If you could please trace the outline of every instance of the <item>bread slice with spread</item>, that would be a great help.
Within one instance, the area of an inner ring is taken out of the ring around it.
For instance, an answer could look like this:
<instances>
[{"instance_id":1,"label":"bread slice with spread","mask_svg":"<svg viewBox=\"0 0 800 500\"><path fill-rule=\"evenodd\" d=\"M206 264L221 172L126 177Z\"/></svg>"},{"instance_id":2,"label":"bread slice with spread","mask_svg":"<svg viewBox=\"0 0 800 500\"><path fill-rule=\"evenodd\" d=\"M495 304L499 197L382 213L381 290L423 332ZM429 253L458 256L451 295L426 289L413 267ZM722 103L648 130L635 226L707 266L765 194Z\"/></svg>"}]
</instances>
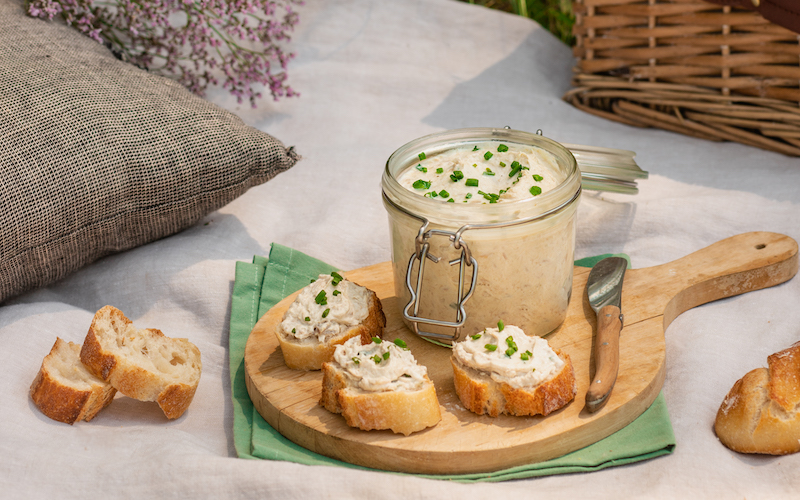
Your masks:
<instances>
[{"instance_id":1,"label":"bread slice with spread","mask_svg":"<svg viewBox=\"0 0 800 500\"><path fill-rule=\"evenodd\" d=\"M441 413L434 385L428 376L426 367L419 365L402 340L384 341L376 337L369 344L363 345L358 338L352 338L343 344L336 347L332 361L323 364L322 396L319 403L332 413L341 413L349 426L365 430L388 430L406 435L434 426L441 420Z\"/></svg>"},{"instance_id":2,"label":"bread slice with spread","mask_svg":"<svg viewBox=\"0 0 800 500\"><path fill-rule=\"evenodd\" d=\"M41 367L30 388L30 395L34 403L42 413L54 420L70 424L83 420L90 421L104 408L111 403L116 393L112 385L94 375L81 363L79 358L81 345L57 339L49 354L44 357Z\"/></svg>"},{"instance_id":3,"label":"bread slice with spread","mask_svg":"<svg viewBox=\"0 0 800 500\"><path fill-rule=\"evenodd\" d=\"M546 415L563 407L573 400L577 390L573 367L568 355L552 349L544 338L526 335L519 327L499 323L497 328L488 328L454 345L451 357L456 392L462 404L469 410L480 415L486 414L493 417L503 414L519 416Z\"/></svg>"},{"instance_id":4,"label":"bread slice with spread","mask_svg":"<svg viewBox=\"0 0 800 500\"><path fill-rule=\"evenodd\" d=\"M276 331L285 363L289 368L301 370L319 370L324 362L331 360L336 346L341 344L354 337L359 337L362 343L369 343L372 337L381 337L386 323L380 300L374 292L364 287L345 279L337 273L323 274L302 290L287 310Z\"/></svg>"},{"instance_id":5,"label":"bread slice with spread","mask_svg":"<svg viewBox=\"0 0 800 500\"><path fill-rule=\"evenodd\" d=\"M168 419L178 418L188 409L199 383L202 369L200 350L187 339L167 337L158 329L139 329L118 309L112 306L105 306L95 314L80 353L80 359L92 373L108 382L124 395L142 401L156 401Z\"/></svg>"}]
</instances>

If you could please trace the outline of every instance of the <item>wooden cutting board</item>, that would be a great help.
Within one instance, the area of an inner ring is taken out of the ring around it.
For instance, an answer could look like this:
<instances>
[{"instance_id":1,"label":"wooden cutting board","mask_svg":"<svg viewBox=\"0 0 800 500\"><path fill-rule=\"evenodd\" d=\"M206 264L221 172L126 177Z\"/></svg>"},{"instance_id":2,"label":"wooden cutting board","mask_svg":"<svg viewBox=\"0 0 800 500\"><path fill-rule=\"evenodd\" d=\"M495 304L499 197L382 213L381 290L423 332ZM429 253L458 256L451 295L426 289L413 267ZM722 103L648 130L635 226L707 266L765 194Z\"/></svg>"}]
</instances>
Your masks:
<instances>
[{"instance_id":1,"label":"wooden cutting board","mask_svg":"<svg viewBox=\"0 0 800 500\"><path fill-rule=\"evenodd\" d=\"M546 417L480 416L463 409L454 391L448 350L418 338L403 324L400 301L395 297L390 263L384 263L344 273L347 278L377 292L387 317L384 339L404 338L418 362L426 366L435 385L442 412L442 421L436 426L406 437L387 431L363 431L347 427L343 417L329 412L317 404L321 393L321 371L305 372L286 368L274 331L296 293L281 301L258 321L247 342L245 353L246 387L258 413L285 437L307 449L343 461L372 468L413 473L448 474L487 472L550 459L592 444L631 423L656 399L665 378L665 329L678 314L703 303L779 284L792 278L798 270L798 244L792 239L781 234L758 232L733 236L678 260L655 267L627 270L621 302L625 320L620 339L620 367L616 384L606 406L594 414L584 409L584 397L594 371L592 358L595 316L587 301L585 289L589 268L575 267L572 299L564 325L547 337L552 346L567 351L573 362L578 388L574 402Z\"/></svg>"}]
</instances>

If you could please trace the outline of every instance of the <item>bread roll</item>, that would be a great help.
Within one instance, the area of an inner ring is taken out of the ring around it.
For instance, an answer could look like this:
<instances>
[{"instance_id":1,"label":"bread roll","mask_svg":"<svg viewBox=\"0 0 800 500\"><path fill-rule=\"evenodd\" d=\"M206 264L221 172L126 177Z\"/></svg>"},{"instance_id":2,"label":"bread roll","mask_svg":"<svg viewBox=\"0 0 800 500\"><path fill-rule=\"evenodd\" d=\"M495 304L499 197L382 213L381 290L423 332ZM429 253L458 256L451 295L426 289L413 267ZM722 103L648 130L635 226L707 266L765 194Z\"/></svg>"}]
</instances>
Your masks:
<instances>
[{"instance_id":1,"label":"bread roll","mask_svg":"<svg viewBox=\"0 0 800 500\"><path fill-rule=\"evenodd\" d=\"M476 414L494 417L504 414L519 416L546 415L565 406L574 399L577 389L573 368L569 356L550 348L546 340L540 337L527 336L521 329L512 325L505 326L499 323L497 328L488 328L482 332L455 344L451 358L456 392L463 406Z\"/></svg>"},{"instance_id":2,"label":"bread roll","mask_svg":"<svg viewBox=\"0 0 800 500\"><path fill-rule=\"evenodd\" d=\"M768 356L768 368L760 368L750 371L741 379L737 381L724 399L717 413L714 425L715 433L724 445L737 452L782 455L800 451L800 368L800 342L787 349Z\"/></svg>"},{"instance_id":3,"label":"bread roll","mask_svg":"<svg viewBox=\"0 0 800 500\"><path fill-rule=\"evenodd\" d=\"M441 413L434 386L428 376L426 367L418 365L413 356L402 341L388 342L376 338L367 345L362 345L359 338L352 338L335 349L334 359L322 365L323 377L320 404L332 413L341 413L349 426L365 430L389 429L393 432L407 435L435 425L441 420Z\"/></svg>"},{"instance_id":4,"label":"bread roll","mask_svg":"<svg viewBox=\"0 0 800 500\"><path fill-rule=\"evenodd\" d=\"M301 370L319 370L324 362L331 360L336 346L342 344L351 338L358 336L365 345L373 337L381 338L386 321L380 301L373 291L342 278L339 274L335 272L329 275L324 273L302 290L286 312L276 331L285 363L289 368Z\"/></svg>"},{"instance_id":5,"label":"bread roll","mask_svg":"<svg viewBox=\"0 0 800 500\"><path fill-rule=\"evenodd\" d=\"M143 401L156 401L169 420L180 417L190 405L198 385L202 369L200 350L186 339L167 337L158 329L137 329L121 311L112 306L105 306L95 314L80 353L80 359L92 373L108 382L124 395Z\"/></svg>"},{"instance_id":6,"label":"bread roll","mask_svg":"<svg viewBox=\"0 0 800 500\"><path fill-rule=\"evenodd\" d=\"M58 421L70 424L80 420L91 421L98 412L110 404L115 396L116 390L108 383L89 372L79 359L81 345L57 339L49 354L44 357L41 367L31 386L30 393L33 402L46 416Z\"/></svg>"}]
</instances>

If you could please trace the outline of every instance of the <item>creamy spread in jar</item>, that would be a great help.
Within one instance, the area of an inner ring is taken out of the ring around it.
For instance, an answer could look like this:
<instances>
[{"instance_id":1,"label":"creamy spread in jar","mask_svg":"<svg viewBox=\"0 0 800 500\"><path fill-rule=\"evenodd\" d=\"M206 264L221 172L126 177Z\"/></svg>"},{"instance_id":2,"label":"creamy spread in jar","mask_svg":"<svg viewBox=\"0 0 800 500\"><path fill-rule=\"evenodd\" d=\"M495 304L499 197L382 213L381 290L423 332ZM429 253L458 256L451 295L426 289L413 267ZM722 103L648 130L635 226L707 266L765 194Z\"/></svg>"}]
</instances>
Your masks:
<instances>
[{"instance_id":1,"label":"creamy spread in jar","mask_svg":"<svg viewBox=\"0 0 800 500\"><path fill-rule=\"evenodd\" d=\"M395 289L407 326L425 338L445 342L463 339L502 318L524 330L529 335L545 336L563 324L571 296L577 207L581 191L581 176L574 157L565 147L540 135L507 129L474 128L447 131L419 138L401 147L388 159L382 180L385 206L389 215L392 243L392 260ZM475 286L470 297L463 305L466 316L456 338L455 326L460 320L458 302L460 282L463 295L475 278ZM463 250L467 265L459 265ZM409 287L415 290L413 301Z\"/></svg>"},{"instance_id":2,"label":"creamy spread in jar","mask_svg":"<svg viewBox=\"0 0 800 500\"><path fill-rule=\"evenodd\" d=\"M564 176L560 173L554 156L541 148L510 143L487 142L451 149L428 157L424 151L419 153L420 160L413 168L409 168L397 178L401 185L418 194L445 202L468 203L496 203L511 202L536 196L551 190L562 182Z\"/></svg>"},{"instance_id":3,"label":"creamy spread in jar","mask_svg":"<svg viewBox=\"0 0 800 500\"><path fill-rule=\"evenodd\" d=\"M464 365L486 373L496 382L505 383L515 388L535 387L555 376L565 364L542 337L527 336L519 327L499 323L497 328L488 328L453 345L453 355Z\"/></svg>"},{"instance_id":4,"label":"creamy spread in jar","mask_svg":"<svg viewBox=\"0 0 800 500\"><path fill-rule=\"evenodd\" d=\"M403 391L413 391L418 390L424 385L427 368L417 364L415 359L402 340L392 341L377 339L366 345L362 345L359 337L354 337L335 348L334 359L344 370L358 388L368 392Z\"/></svg>"},{"instance_id":5,"label":"creamy spread in jar","mask_svg":"<svg viewBox=\"0 0 800 500\"><path fill-rule=\"evenodd\" d=\"M322 274L313 282L305 287L290 306L284 315L280 327L284 335L294 339L324 342L331 337L336 336L361 323L369 314L369 291L365 288L344 279L336 272L329 275Z\"/></svg>"}]
</instances>

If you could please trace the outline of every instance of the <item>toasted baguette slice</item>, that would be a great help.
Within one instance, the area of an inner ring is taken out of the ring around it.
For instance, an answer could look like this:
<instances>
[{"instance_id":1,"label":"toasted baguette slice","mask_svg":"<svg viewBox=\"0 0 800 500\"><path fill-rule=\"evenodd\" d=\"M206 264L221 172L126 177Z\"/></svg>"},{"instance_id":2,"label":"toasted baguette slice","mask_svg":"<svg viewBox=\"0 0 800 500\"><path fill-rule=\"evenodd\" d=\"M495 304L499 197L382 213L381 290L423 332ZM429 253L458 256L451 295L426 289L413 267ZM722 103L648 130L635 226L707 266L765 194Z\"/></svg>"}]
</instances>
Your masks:
<instances>
[{"instance_id":1,"label":"toasted baguette slice","mask_svg":"<svg viewBox=\"0 0 800 500\"><path fill-rule=\"evenodd\" d=\"M98 412L110 404L117 391L108 383L89 372L79 359L81 345L57 339L49 354L44 358L40 369L31 386L30 393L32 400L42 413L54 420L70 424L81 420L90 421L96 416Z\"/></svg>"},{"instance_id":2,"label":"toasted baguette slice","mask_svg":"<svg viewBox=\"0 0 800 500\"><path fill-rule=\"evenodd\" d=\"M329 411L342 415L349 426L365 430L387 430L406 435L434 426L441 420L441 413L434 385L427 375L425 368L418 365L413 361L415 369L420 369L418 386L413 388L396 388L389 390L366 390L358 386L358 379L354 378L337 360L333 360L322 365L323 377L320 404ZM362 363L374 363L367 357L362 356ZM381 361L378 365L387 365L387 361ZM397 351L393 351L393 357L397 357Z\"/></svg>"},{"instance_id":3,"label":"toasted baguette slice","mask_svg":"<svg viewBox=\"0 0 800 500\"><path fill-rule=\"evenodd\" d=\"M95 314L80 353L80 359L95 375L107 381L124 395L143 401L156 401L169 420L180 417L190 405L200 380L202 367L200 350L186 339L167 337L158 329L139 329L120 311L112 306L105 306Z\"/></svg>"},{"instance_id":4,"label":"toasted baguette slice","mask_svg":"<svg viewBox=\"0 0 800 500\"><path fill-rule=\"evenodd\" d=\"M369 343L372 337L381 337L385 326L386 320L381 303L376 294L372 291L343 279L339 284L342 288L349 287L358 287L363 293L355 297L343 294L333 298L332 291L328 295L327 300L331 302L335 300L362 300L361 308L367 314L358 324L325 339L320 341L317 335L313 335L300 339L296 338L286 326L286 318L295 311L291 306L283 320L276 328L276 335L279 342L286 366L292 369L301 370L320 370L323 363L331 360L336 346L342 344L351 338L359 336L363 345ZM315 309L316 314L307 311L308 307L297 307L304 314L308 314L310 319L309 326L315 329L319 329L330 316L323 319L321 314L329 304L323 305L311 304L310 308ZM317 291L312 287L313 283L302 291L295 302L301 301L304 292L308 295L316 295ZM320 275L320 282L330 277L326 275Z\"/></svg>"},{"instance_id":5,"label":"toasted baguette slice","mask_svg":"<svg viewBox=\"0 0 800 500\"><path fill-rule=\"evenodd\" d=\"M456 392L463 405L469 410L480 415L487 414L493 417L503 414L519 416L546 415L565 406L574 399L577 389L573 368L569 356L551 348L544 338L526 335L519 327L504 324L500 321L497 328L488 328L453 345L451 360Z\"/></svg>"},{"instance_id":6,"label":"toasted baguette slice","mask_svg":"<svg viewBox=\"0 0 800 500\"><path fill-rule=\"evenodd\" d=\"M779 455L800 452L800 342L784 350L768 356L768 368L759 368L749 372L736 382L724 399L716 415L714 429L717 436L724 445L737 452Z\"/></svg>"},{"instance_id":7,"label":"toasted baguette slice","mask_svg":"<svg viewBox=\"0 0 800 500\"><path fill-rule=\"evenodd\" d=\"M555 376L535 387L515 388L506 383L496 382L486 373L467 366L451 356L451 361L454 374L454 383L457 395L465 408L479 415L487 414L494 417L504 414L519 416L547 415L563 407L573 400L577 390L574 372L569 356L559 351L554 350L565 363Z\"/></svg>"}]
</instances>

